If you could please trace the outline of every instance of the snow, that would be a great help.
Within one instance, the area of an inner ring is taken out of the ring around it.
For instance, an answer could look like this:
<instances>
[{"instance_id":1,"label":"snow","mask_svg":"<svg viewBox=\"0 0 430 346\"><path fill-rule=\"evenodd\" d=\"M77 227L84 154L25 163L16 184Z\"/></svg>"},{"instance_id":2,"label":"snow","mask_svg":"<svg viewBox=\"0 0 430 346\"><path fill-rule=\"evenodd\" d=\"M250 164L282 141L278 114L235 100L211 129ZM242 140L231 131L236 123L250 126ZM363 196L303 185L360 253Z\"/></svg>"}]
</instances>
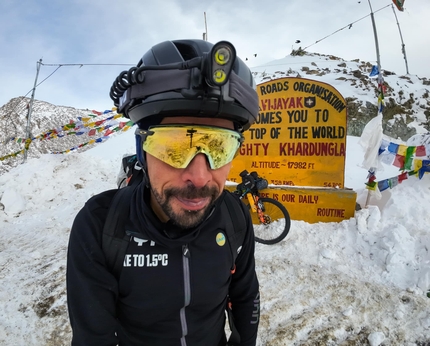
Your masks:
<instances>
[{"instance_id":1,"label":"snow","mask_svg":"<svg viewBox=\"0 0 430 346\"><path fill-rule=\"evenodd\" d=\"M393 189L382 192L387 199L382 208L373 205L356 212L356 217L337 223L322 223L312 224L293 220L289 236L277 245L256 244L257 269L261 287L261 321L258 344L265 345L413 345L430 340L430 299L425 296L430 287L430 233L428 229L430 201L429 197L430 181L426 174L422 180L412 177ZM134 150L133 131L127 131L85 152L66 155L42 155L0 176L0 197L4 210L0 212L0 276L2 283L0 290L0 344L5 345L67 345L70 337L66 306L65 283L66 254L69 231L75 215L89 197L104 190L114 188L120 160L123 154ZM347 137L346 186L355 189L359 196L367 194L363 187L368 172L360 166L363 159L363 150L358 144L359 137ZM385 178L397 171L386 167Z\"/></svg>"},{"instance_id":2,"label":"snow","mask_svg":"<svg viewBox=\"0 0 430 346\"><path fill-rule=\"evenodd\" d=\"M293 220L290 232L286 239L275 245L256 244L256 261L261 293L261 319L257 345L381 345L422 346L430 344L430 299L426 296L430 290L430 175L426 174L421 180L411 177L392 189L383 191L381 200L370 198L368 206L356 212L355 217L338 223L309 223ZM45 154L0 175L0 345L41 345L58 346L70 344L70 330L67 313L65 279L67 244L71 225L76 214L88 198L102 191L116 187L116 179L122 154L134 152L134 130L128 130L84 152L61 155ZM359 144L359 138L348 136L345 174L345 186L357 191L357 202L364 207L367 196L364 183L367 179L367 170L363 168L364 150ZM257 83L269 78L283 77L277 71L286 66L304 66L308 58L310 68L316 68L310 63L315 61L320 68L333 68L341 62L307 57L290 57L259 69L255 67ZM343 95L352 97L350 85L328 74L323 78L315 75L308 77L334 85ZM384 171L376 171L377 181L399 175L398 169L392 166L383 165ZM421 95L423 89L417 84L398 79L399 88ZM376 103L373 92L357 88L352 92L361 99ZM347 62L345 69L356 70L358 63ZM421 113L416 113L417 120L425 116ZM418 133L425 132L422 127L417 126ZM289 75L297 75L298 71L292 71Z\"/></svg>"}]
</instances>

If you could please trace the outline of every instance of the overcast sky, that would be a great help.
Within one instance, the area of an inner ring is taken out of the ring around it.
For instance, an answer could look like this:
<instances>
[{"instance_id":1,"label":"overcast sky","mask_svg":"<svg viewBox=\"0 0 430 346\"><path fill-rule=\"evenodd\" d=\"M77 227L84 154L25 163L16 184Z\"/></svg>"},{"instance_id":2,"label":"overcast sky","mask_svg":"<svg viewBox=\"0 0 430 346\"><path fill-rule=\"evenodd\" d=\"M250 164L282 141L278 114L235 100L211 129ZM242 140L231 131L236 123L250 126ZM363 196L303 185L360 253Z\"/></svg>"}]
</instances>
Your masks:
<instances>
[{"instance_id":1,"label":"overcast sky","mask_svg":"<svg viewBox=\"0 0 430 346\"><path fill-rule=\"evenodd\" d=\"M376 51L368 0L327 0L323 2L316 0L243 0L239 1L223 0L212 1L184 0L151 1L147 0L20 0L2 0L0 4L0 42L2 49L0 56L0 106L8 102L11 98L25 95L32 89L35 81L37 61L43 58L38 83L53 74L36 88L35 98L58 105L95 109L101 111L112 107L109 90L116 76L136 63L151 46L165 40L189 38L201 38L205 30L204 11L207 19L208 40L214 43L221 40L228 40L235 45L239 56L255 69L262 65L290 54L293 48L308 47L307 51L338 56L347 60L358 59L376 63ZM396 11L405 44L410 74L430 78L430 5L428 1L405 0L405 12ZM401 40L390 0L371 0L379 41L381 68L400 74L406 74L405 62L401 50ZM47 64L130 64L130 66L63 66L56 71L57 67Z\"/></svg>"}]
</instances>

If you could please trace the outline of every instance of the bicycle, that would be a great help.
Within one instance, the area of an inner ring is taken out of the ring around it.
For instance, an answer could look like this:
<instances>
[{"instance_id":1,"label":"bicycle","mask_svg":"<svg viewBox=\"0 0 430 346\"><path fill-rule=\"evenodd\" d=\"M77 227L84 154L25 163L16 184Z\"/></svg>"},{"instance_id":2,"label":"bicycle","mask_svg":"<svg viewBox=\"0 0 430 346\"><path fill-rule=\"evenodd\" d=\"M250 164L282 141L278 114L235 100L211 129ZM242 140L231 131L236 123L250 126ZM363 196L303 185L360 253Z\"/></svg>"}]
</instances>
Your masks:
<instances>
[{"instance_id":1,"label":"bicycle","mask_svg":"<svg viewBox=\"0 0 430 346\"><path fill-rule=\"evenodd\" d=\"M260 197L259 191L268 187L267 180L258 176L257 172L248 173L245 169L239 174L243 181L237 185L236 189L233 193L237 194L242 201L246 198L254 228L255 241L264 244L274 244L279 242L285 238L289 233L291 222L289 214L285 206L278 201L268 197Z\"/></svg>"}]
</instances>

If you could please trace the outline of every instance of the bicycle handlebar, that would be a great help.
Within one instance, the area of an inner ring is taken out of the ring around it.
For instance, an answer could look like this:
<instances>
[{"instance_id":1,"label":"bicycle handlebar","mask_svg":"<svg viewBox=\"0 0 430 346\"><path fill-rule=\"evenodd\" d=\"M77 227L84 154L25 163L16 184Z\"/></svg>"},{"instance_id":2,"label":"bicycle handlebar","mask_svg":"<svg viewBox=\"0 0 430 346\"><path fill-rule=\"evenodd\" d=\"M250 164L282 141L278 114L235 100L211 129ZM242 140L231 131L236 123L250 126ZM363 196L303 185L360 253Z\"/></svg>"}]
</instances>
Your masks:
<instances>
[{"instance_id":1,"label":"bicycle handlebar","mask_svg":"<svg viewBox=\"0 0 430 346\"><path fill-rule=\"evenodd\" d=\"M260 189L264 189L268 187L268 182L267 180L263 178L258 176L257 172L254 171L250 173L249 174L247 170L244 170L239 174L242 179L242 182L237 186L237 190L243 191L244 190L250 191L251 190L256 190L257 193Z\"/></svg>"}]
</instances>

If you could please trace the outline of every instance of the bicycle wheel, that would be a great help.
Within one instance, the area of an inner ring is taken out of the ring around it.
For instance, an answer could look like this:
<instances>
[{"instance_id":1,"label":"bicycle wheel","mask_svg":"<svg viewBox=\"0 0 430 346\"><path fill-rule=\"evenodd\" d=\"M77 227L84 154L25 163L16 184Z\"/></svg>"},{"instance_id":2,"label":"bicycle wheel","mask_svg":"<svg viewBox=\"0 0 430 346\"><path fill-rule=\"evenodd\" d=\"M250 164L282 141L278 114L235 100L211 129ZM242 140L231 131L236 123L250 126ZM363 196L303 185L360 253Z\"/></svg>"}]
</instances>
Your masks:
<instances>
[{"instance_id":1,"label":"bicycle wheel","mask_svg":"<svg viewBox=\"0 0 430 346\"><path fill-rule=\"evenodd\" d=\"M259 201L264 207L264 216L265 220L263 224L259 218L258 213L252 211L250 206L248 205L254 227L255 241L265 244L274 244L279 242L285 238L290 230L291 222L289 214L285 206L278 201L271 198L260 198Z\"/></svg>"}]
</instances>

